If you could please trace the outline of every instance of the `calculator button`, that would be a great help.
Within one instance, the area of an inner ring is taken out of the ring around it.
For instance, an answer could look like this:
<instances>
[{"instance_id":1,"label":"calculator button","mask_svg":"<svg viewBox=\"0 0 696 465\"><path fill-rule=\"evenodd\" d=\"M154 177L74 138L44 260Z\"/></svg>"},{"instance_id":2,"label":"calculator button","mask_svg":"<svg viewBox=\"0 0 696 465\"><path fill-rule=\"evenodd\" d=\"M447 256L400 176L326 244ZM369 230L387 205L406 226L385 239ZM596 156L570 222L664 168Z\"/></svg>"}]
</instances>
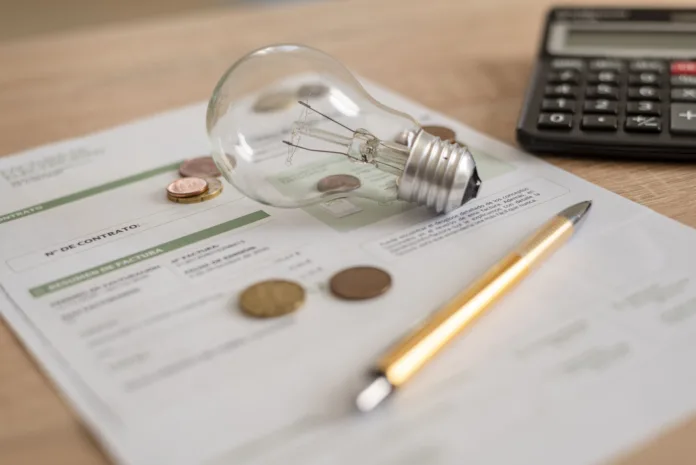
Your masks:
<instances>
[{"instance_id":1,"label":"calculator button","mask_svg":"<svg viewBox=\"0 0 696 465\"><path fill-rule=\"evenodd\" d=\"M678 61L671 64L671 74L675 75L684 74L689 74L693 75L696 74L696 62L692 61Z\"/></svg>"},{"instance_id":2,"label":"calculator button","mask_svg":"<svg viewBox=\"0 0 696 465\"><path fill-rule=\"evenodd\" d=\"M645 72L638 74L634 74L629 77L629 85L653 85L660 86L660 81L659 76L655 73L649 72Z\"/></svg>"},{"instance_id":3,"label":"calculator button","mask_svg":"<svg viewBox=\"0 0 696 465\"><path fill-rule=\"evenodd\" d=\"M623 69L623 62L618 60L602 59L598 59L590 62L589 68L594 71L605 70L612 70L619 71Z\"/></svg>"},{"instance_id":4,"label":"calculator button","mask_svg":"<svg viewBox=\"0 0 696 465\"><path fill-rule=\"evenodd\" d=\"M696 88L679 88L671 90L671 100L678 102L696 102Z\"/></svg>"},{"instance_id":5,"label":"calculator button","mask_svg":"<svg viewBox=\"0 0 696 465\"><path fill-rule=\"evenodd\" d=\"M574 100L560 98L558 99L544 99L542 103L542 110L546 111L568 113L574 113L576 104Z\"/></svg>"},{"instance_id":6,"label":"calculator button","mask_svg":"<svg viewBox=\"0 0 696 465\"><path fill-rule=\"evenodd\" d=\"M628 89L628 98L636 100L652 100L659 101L660 99L659 90L653 87L642 86L644 87L632 88Z\"/></svg>"},{"instance_id":7,"label":"calculator button","mask_svg":"<svg viewBox=\"0 0 696 465\"><path fill-rule=\"evenodd\" d=\"M586 130L595 130L612 131L617 129L618 125L618 121L615 116L593 115L588 115L582 117L582 128Z\"/></svg>"},{"instance_id":8,"label":"calculator button","mask_svg":"<svg viewBox=\"0 0 696 465\"><path fill-rule=\"evenodd\" d=\"M547 97L574 97L576 93L577 88L568 84L562 84L556 85L546 86L545 92Z\"/></svg>"},{"instance_id":9,"label":"calculator button","mask_svg":"<svg viewBox=\"0 0 696 465\"><path fill-rule=\"evenodd\" d=\"M618 84L619 78L617 73L613 71L601 71L601 72L590 75L588 81L593 84L605 83L608 84Z\"/></svg>"},{"instance_id":10,"label":"calculator button","mask_svg":"<svg viewBox=\"0 0 696 465\"><path fill-rule=\"evenodd\" d=\"M550 73L548 77L548 83L564 83L577 84L579 81L579 74L577 71L570 69L564 70Z\"/></svg>"},{"instance_id":11,"label":"calculator button","mask_svg":"<svg viewBox=\"0 0 696 465\"><path fill-rule=\"evenodd\" d=\"M662 130L660 117L639 115L637 116L630 116L626 118L625 129L628 132L647 132L658 133Z\"/></svg>"},{"instance_id":12,"label":"calculator button","mask_svg":"<svg viewBox=\"0 0 696 465\"><path fill-rule=\"evenodd\" d=\"M649 101L640 101L636 102L627 102L627 114L637 114L657 116L661 115L661 110L659 104Z\"/></svg>"},{"instance_id":13,"label":"calculator button","mask_svg":"<svg viewBox=\"0 0 696 465\"><path fill-rule=\"evenodd\" d=\"M630 63L629 67L630 71L637 72L649 72L662 73L665 69L665 63L660 61L652 60L635 60Z\"/></svg>"},{"instance_id":14,"label":"calculator button","mask_svg":"<svg viewBox=\"0 0 696 465\"><path fill-rule=\"evenodd\" d=\"M584 113L596 113L613 114L617 114L618 110L618 106L617 102L604 99L599 100L589 100L585 101L584 106Z\"/></svg>"},{"instance_id":15,"label":"calculator button","mask_svg":"<svg viewBox=\"0 0 696 465\"><path fill-rule=\"evenodd\" d=\"M539 116L538 123L538 127L545 129L562 129L567 130L571 129L572 125L572 115L564 113L543 113Z\"/></svg>"},{"instance_id":16,"label":"calculator button","mask_svg":"<svg viewBox=\"0 0 696 465\"><path fill-rule=\"evenodd\" d=\"M580 70L584 68L584 64L583 60L579 59L565 58L553 59L551 63L551 68L556 69L573 69Z\"/></svg>"},{"instance_id":17,"label":"calculator button","mask_svg":"<svg viewBox=\"0 0 696 465\"><path fill-rule=\"evenodd\" d=\"M600 84L595 87L588 87L586 93L587 97L591 98L595 98L616 100L618 97L618 91L617 87L606 84Z\"/></svg>"},{"instance_id":18,"label":"calculator button","mask_svg":"<svg viewBox=\"0 0 696 465\"><path fill-rule=\"evenodd\" d=\"M673 87L696 87L696 75L686 75L676 75L671 77L670 82Z\"/></svg>"},{"instance_id":19,"label":"calculator button","mask_svg":"<svg viewBox=\"0 0 696 465\"><path fill-rule=\"evenodd\" d=\"M670 105L670 132L678 134L696 134L696 104L675 103Z\"/></svg>"}]
</instances>

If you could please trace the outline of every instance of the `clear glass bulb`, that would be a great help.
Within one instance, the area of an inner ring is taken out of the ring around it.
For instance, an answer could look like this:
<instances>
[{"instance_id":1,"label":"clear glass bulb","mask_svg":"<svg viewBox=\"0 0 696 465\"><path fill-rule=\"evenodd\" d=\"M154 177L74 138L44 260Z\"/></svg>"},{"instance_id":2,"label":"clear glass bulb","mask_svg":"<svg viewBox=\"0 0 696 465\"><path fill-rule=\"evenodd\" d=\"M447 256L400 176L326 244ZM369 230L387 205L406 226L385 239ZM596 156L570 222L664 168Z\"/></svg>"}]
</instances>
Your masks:
<instances>
[{"instance_id":1,"label":"clear glass bulb","mask_svg":"<svg viewBox=\"0 0 696 465\"><path fill-rule=\"evenodd\" d=\"M364 197L380 202L390 202L400 199L427 205L438 211L448 211L476 195L480 183L471 154L424 132L414 118L377 102L342 64L323 52L300 45L275 45L256 50L241 58L220 79L209 102L207 114L207 127L215 162L225 178L245 195L262 203L278 207L295 208L344 197ZM456 188L432 188L438 181L437 174ZM407 143L399 138L404 133L412 135ZM420 135L425 141L417 148Z\"/></svg>"}]
</instances>

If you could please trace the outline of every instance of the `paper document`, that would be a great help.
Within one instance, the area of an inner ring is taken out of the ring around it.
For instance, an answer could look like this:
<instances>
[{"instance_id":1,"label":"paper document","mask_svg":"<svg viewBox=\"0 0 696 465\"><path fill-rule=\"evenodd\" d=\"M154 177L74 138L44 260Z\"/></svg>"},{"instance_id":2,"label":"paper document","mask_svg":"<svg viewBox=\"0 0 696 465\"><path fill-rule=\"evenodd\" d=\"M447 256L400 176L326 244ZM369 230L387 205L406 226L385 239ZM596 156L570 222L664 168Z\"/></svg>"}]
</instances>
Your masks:
<instances>
[{"instance_id":1,"label":"paper document","mask_svg":"<svg viewBox=\"0 0 696 465\"><path fill-rule=\"evenodd\" d=\"M474 152L483 182L477 199L442 217L405 202L384 203L350 198L299 209L277 209L250 201L226 182L222 195L208 202L186 205L168 202L164 187L178 176L179 161L209 153L203 103L89 136L50 145L0 159L0 274L2 315L50 375L116 463L132 465L290 465L438 465L485 464L586 465L603 463L696 411L693 383L696 378L696 232L377 86L367 86L376 99L416 117L422 123L449 126ZM471 282L549 218L571 204L592 199L592 210L572 240L464 333L389 401L368 416L357 413L353 401L368 379L368 370L389 345ZM269 277L299 281L307 290L306 304L293 314L277 319L252 319L239 312L236 299L246 286ZM326 287L331 275L352 265L378 266L392 274L393 287L378 299L356 302L340 301ZM334 171L332 166L315 166L305 174L299 166L297 179L319 178Z\"/></svg>"}]
</instances>

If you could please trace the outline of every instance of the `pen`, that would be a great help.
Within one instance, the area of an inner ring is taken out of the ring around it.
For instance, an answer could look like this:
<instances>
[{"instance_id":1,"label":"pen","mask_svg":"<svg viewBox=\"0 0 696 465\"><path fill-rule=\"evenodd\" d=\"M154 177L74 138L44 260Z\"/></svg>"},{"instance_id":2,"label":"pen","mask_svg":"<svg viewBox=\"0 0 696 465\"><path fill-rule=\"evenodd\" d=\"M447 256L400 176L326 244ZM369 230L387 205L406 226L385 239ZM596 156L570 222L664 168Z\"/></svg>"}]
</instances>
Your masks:
<instances>
[{"instance_id":1,"label":"pen","mask_svg":"<svg viewBox=\"0 0 696 465\"><path fill-rule=\"evenodd\" d=\"M486 309L506 294L532 270L570 238L590 208L592 201L585 201L569 207L557 214L472 284L457 295L449 302L384 354L372 370L372 382L356 397L356 407L363 412L369 412L405 383L463 329Z\"/></svg>"}]
</instances>

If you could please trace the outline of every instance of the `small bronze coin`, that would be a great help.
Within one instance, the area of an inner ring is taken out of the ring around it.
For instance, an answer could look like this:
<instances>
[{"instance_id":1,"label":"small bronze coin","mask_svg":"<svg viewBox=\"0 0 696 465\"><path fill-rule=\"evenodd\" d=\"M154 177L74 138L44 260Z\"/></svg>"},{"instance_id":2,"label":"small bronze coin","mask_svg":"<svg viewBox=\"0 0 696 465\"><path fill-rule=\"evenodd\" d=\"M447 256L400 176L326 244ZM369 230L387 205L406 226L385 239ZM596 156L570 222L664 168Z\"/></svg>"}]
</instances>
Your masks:
<instances>
[{"instance_id":1,"label":"small bronze coin","mask_svg":"<svg viewBox=\"0 0 696 465\"><path fill-rule=\"evenodd\" d=\"M283 316L296 310L301 307L305 300L305 289L297 283L285 280L267 280L252 285L245 289L239 297L239 305L242 311L247 315L259 318L266 318Z\"/></svg>"},{"instance_id":2,"label":"small bronze coin","mask_svg":"<svg viewBox=\"0 0 696 465\"><path fill-rule=\"evenodd\" d=\"M300 99L317 98L323 97L329 93L329 88L322 84L317 83L315 84L306 84L301 86L298 90L297 94Z\"/></svg>"},{"instance_id":3,"label":"small bronze coin","mask_svg":"<svg viewBox=\"0 0 696 465\"><path fill-rule=\"evenodd\" d=\"M212 178L222 176L211 156L207 156L200 157L186 160L180 165L179 172L182 177L189 177Z\"/></svg>"},{"instance_id":4,"label":"small bronze coin","mask_svg":"<svg viewBox=\"0 0 696 465\"><path fill-rule=\"evenodd\" d=\"M192 197L205 193L208 189L208 184L206 180L198 177L188 177L184 178L178 179L169 184L167 188L167 192L168 196L179 198Z\"/></svg>"},{"instance_id":5,"label":"small bronze coin","mask_svg":"<svg viewBox=\"0 0 696 465\"><path fill-rule=\"evenodd\" d=\"M215 198L221 194L223 190L223 184L219 179L215 178L207 178L208 187L207 191L199 195L188 197L176 197L168 194L168 199L173 202L187 204L203 202Z\"/></svg>"},{"instance_id":6,"label":"small bronze coin","mask_svg":"<svg viewBox=\"0 0 696 465\"><path fill-rule=\"evenodd\" d=\"M359 266L345 269L335 274L330 281L330 288L332 293L337 297L350 300L360 300L374 298L384 293L391 287L392 281L391 276L385 271L378 268L366 266Z\"/></svg>"},{"instance_id":7,"label":"small bronze coin","mask_svg":"<svg viewBox=\"0 0 696 465\"><path fill-rule=\"evenodd\" d=\"M317 183L317 189L321 192L346 192L354 190L362 186L360 179L354 176L350 175L338 174L340 175L330 175L323 178Z\"/></svg>"},{"instance_id":8,"label":"small bronze coin","mask_svg":"<svg viewBox=\"0 0 696 465\"><path fill-rule=\"evenodd\" d=\"M454 143L456 136L455 132L451 129L443 126L430 125L428 126L422 126L423 130L445 141Z\"/></svg>"}]
</instances>

